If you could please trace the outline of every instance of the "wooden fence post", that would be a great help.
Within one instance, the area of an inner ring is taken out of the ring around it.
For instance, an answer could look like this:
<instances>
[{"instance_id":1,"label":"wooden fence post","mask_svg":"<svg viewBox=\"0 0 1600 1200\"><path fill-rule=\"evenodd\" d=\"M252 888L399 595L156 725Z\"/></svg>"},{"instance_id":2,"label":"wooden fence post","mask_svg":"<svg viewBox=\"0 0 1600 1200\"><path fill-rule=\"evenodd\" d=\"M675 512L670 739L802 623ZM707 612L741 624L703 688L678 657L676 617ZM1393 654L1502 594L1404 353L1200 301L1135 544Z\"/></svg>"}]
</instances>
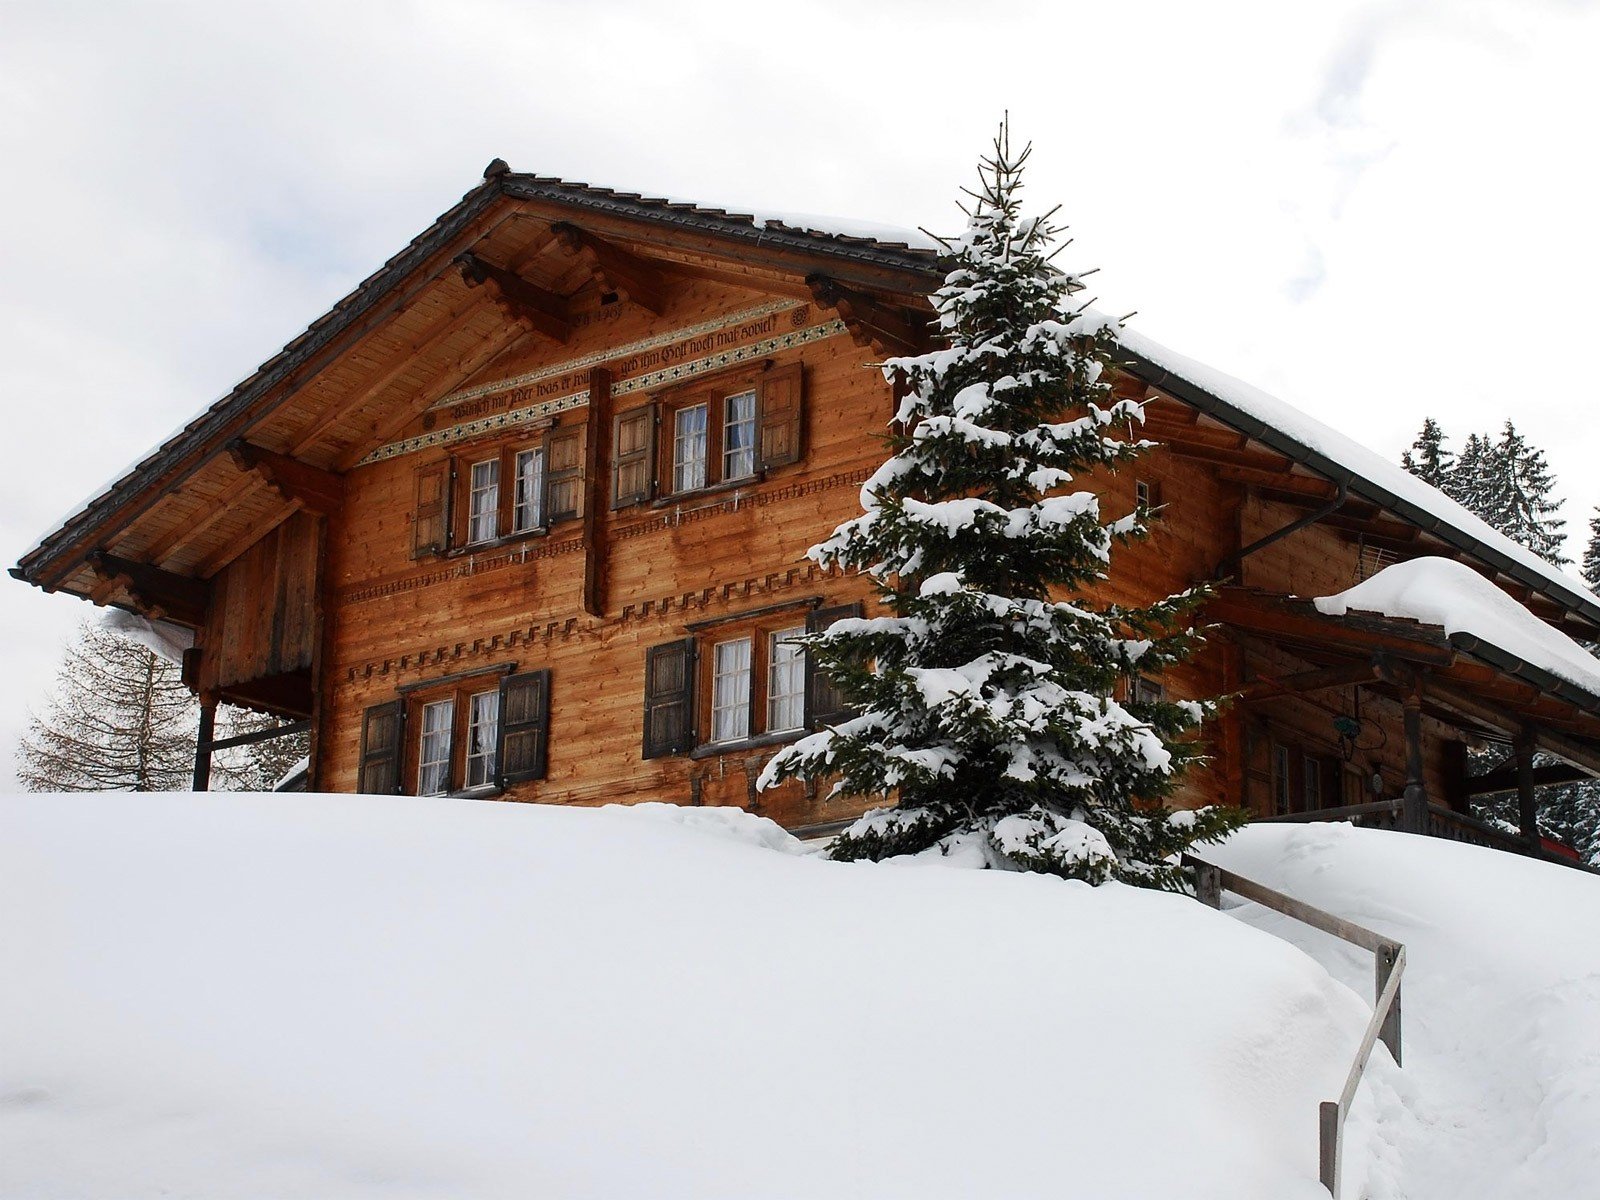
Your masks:
<instances>
[{"instance_id":1,"label":"wooden fence post","mask_svg":"<svg viewBox=\"0 0 1600 1200\"><path fill-rule=\"evenodd\" d=\"M1319 1179L1332 1196L1337 1200L1339 1193L1341 1123L1339 1102L1323 1101L1319 1107Z\"/></svg>"},{"instance_id":2,"label":"wooden fence post","mask_svg":"<svg viewBox=\"0 0 1600 1200\"><path fill-rule=\"evenodd\" d=\"M1397 1066L1402 1065L1401 1010L1403 983L1397 986L1392 1004L1379 1032L1379 1039L1389 1050ZM1380 947L1376 952L1374 962L1375 986L1375 1003L1379 1002L1394 970L1398 952L1396 945L1391 943Z\"/></svg>"}]
</instances>

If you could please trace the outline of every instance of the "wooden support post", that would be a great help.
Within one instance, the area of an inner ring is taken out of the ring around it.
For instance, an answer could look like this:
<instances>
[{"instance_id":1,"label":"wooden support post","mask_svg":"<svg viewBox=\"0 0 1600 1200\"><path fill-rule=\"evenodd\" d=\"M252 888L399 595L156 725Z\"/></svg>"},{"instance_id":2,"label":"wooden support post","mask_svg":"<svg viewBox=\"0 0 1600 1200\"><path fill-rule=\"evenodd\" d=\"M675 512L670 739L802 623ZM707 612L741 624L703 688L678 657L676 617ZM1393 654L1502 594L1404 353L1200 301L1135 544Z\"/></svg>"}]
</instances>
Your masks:
<instances>
[{"instance_id":1,"label":"wooden support post","mask_svg":"<svg viewBox=\"0 0 1600 1200\"><path fill-rule=\"evenodd\" d=\"M597 617L604 616L607 549L602 514L608 507L610 472L600 468L608 462L601 457L601 446L609 440L611 411L610 398L610 375L605 367L595 367L590 373L588 406L586 412L585 457L586 494L583 515L584 569L581 601L584 612Z\"/></svg>"},{"instance_id":2,"label":"wooden support post","mask_svg":"<svg viewBox=\"0 0 1600 1200\"><path fill-rule=\"evenodd\" d=\"M1537 738L1533 730L1524 728L1514 742L1516 761L1519 827L1530 854L1537 856L1542 848L1542 840L1538 829L1535 784L1534 753L1537 747Z\"/></svg>"},{"instance_id":3,"label":"wooden support post","mask_svg":"<svg viewBox=\"0 0 1600 1200\"><path fill-rule=\"evenodd\" d=\"M1216 909L1220 909L1222 888L1220 867L1206 863L1199 863L1194 867L1195 877L1196 898L1202 903Z\"/></svg>"},{"instance_id":4,"label":"wooden support post","mask_svg":"<svg viewBox=\"0 0 1600 1200\"><path fill-rule=\"evenodd\" d=\"M1397 1066L1402 1065L1401 1034L1401 1009L1403 984L1398 984L1392 1004L1379 1031L1379 1039L1389 1050ZM1400 947L1391 943L1379 947L1375 952L1374 972L1375 976L1375 1003L1380 1001L1394 971Z\"/></svg>"},{"instance_id":5,"label":"wooden support post","mask_svg":"<svg viewBox=\"0 0 1600 1200\"><path fill-rule=\"evenodd\" d=\"M1339 1103L1325 1100L1319 1106L1319 1174L1320 1182L1336 1200L1339 1194L1339 1168L1341 1124Z\"/></svg>"},{"instance_id":6,"label":"wooden support post","mask_svg":"<svg viewBox=\"0 0 1600 1200\"><path fill-rule=\"evenodd\" d=\"M1407 775L1403 798L1401 827L1407 832L1422 834L1427 833L1427 796L1425 788L1421 731L1422 707L1422 692L1420 678L1407 691L1404 698L1404 730L1406 746L1406 765Z\"/></svg>"},{"instance_id":7,"label":"wooden support post","mask_svg":"<svg viewBox=\"0 0 1600 1200\"><path fill-rule=\"evenodd\" d=\"M201 792L209 790L217 699L213 696L201 696L200 712L192 786L192 791Z\"/></svg>"}]
</instances>

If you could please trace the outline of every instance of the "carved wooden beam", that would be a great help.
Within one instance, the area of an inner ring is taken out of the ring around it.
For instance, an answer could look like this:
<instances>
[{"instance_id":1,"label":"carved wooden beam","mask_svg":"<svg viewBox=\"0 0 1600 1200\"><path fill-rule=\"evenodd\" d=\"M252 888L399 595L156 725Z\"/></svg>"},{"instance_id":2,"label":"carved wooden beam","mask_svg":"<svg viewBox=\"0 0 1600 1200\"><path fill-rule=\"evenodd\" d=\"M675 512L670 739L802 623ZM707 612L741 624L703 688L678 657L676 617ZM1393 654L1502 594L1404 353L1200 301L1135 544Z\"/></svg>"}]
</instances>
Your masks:
<instances>
[{"instance_id":1,"label":"carved wooden beam","mask_svg":"<svg viewBox=\"0 0 1600 1200\"><path fill-rule=\"evenodd\" d=\"M819 273L808 276L806 280L814 300L820 307L831 308L837 312L856 342L886 357L921 353L928 345L929 337L926 325L864 293L852 290Z\"/></svg>"},{"instance_id":2,"label":"carved wooden beam","mask_svg":"<svg viewBox=\"0 0 1600 1200\"><path fill-rule=\"evenodd\" d=\"M287 501L299 501L306 510L326 516L336 513L342 505L345 492L344 476L308 464L241 439L228 443L228 452L241 471L252 472L258 475Z\"/></svg>"},{"instance_id":3,"label":"carved wooden beam","mask_svg":"<svg viewBox=\"0 0 1600 1200\"><path fill-rule=\"evenodd\" d=\"M88 557L89 566L104 580L120 582L138 605L156 617L196 627L203 625L210 596L210 587L204 581L176 574L150 564L127 559L104 551L94 551Z\"/></svg>"},{"instance_id":4,"label":"carved wooden beam","mask_svg":"<svg viewBox=\"0 0 1600 1200\"><path fill-rule=\"evenodd\" d=\"M659 268L648 260L566 222L552 224L551 230L562 249L583 262L602 292L613 292L657 315L664 311L666 292L665 280Z\"/></svg>"},{"instance_id":5,"label":"carved wooden beam","mask_svg":"<svg viewBox=\"0 0 1600 1200\"><path fill-rule=\"evenodd\" d=\"M489 263L469 251L456 258L464 280L471 287L483 286L512 318L521 321L538 333L563 343L569 340L573 327L566 301L554 293L534 284L512 271Z\"/></svg>"}]
</instances>

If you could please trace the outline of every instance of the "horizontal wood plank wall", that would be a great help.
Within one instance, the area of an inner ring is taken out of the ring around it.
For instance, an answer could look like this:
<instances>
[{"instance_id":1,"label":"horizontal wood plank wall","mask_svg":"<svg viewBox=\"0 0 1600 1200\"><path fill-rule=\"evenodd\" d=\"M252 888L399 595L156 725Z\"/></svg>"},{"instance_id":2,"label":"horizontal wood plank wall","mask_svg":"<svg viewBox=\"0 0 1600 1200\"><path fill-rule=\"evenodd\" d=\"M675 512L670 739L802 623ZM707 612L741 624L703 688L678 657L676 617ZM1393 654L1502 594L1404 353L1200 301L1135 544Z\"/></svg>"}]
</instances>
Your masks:
<instances>
[{"instance_id":1,"label":"horizontal wood plank wall","mask_svg":"<svg viewBox=\"0 0 1600 1200\"><path fill-rule=\"evenodd\" d=\"M580 520L558 523L546 534L475 553L412 560L410 517L418 466L460 447L406 454L351 470L345 509L331 524L327 601L332 622L324 681L323 788L349 791L356 786L362 710L395 697L398 687L505 661L552 672L548 778L512 787L510 799L589 804L649 799L751 806L755 775L773 750L738 752L706 759L641 757L644 655L648 646L685 636L686 623L818 595L836 603L869 597L862 581L825 575L803 559L805 549L858 509L859 485L885 454L878 438L892 411L889 391L866 351L841 333L770 355L773 364L804 363L806 407L803 460L736 489L612 512L609 507L612 446L599 447L607 508L597 515L605 561L604 616L595 618L582 609L585 556ZM480 378L493 382L773 302L772 296L705 282L678 284L672 307L660 318L627 304L591 310L570 341L560 346L527 339ZM795 783L755 801L758 810L792 826L851 816L860 807L828 802ZM829 322L833 315L796 300L779 314L778 331ZM636 390L612 401L613 412L647 401L652 393ZM585 421L580 409L556 417L558 423ZM414 436L427 427L421 419L399 436ZM609 443L609 413L598 424Z\"/></svg>"},{"instance_id":2,"label":"horizontal wood plank wall","mask_svg":"<svg viewBox=\"0 0 1600 1200\"><path fill-rule=\"evenodd\" d=\"M320 518L298 512L236 559L214 582L214 594L202 640L201 691L213 692L247 682L311 669L317 650L317 598L319 582Z\"/></svg>"},{"instance_id":3,"label":"horizontal wood plank wall","mask_svg":"<svg viewBox=\"0 0 1600 1200\"><path fill-rule=\"evenodd\" d=\"M824 575L803 559L805 549L859 510L859 483L882 461L891 397L867 350L836 334L770 355L773 364L804 363L806 408L803 461L733 490L594 514L597 544L604 548L599 617L583 612L585 549L579 520L557 524L547 534L467 553L412 560L411 510L420 465L504 442L510 435L405 453L351 470L344 510L329 523L325 598L329 625L322 679L321 786L338 791L356 787L363 709L394 699L402 688L500 663L552 671L548 778L512 787L509 799L580 804L649 800L750 806L791 826L852 816L859 807L827 800L795 784L758 797L753 779L773 750L746 750L705 758L641 756L644 661L647 647L685 636L687 624L820 595L830 604L872 599L861 580ZM1164 509L1147 538L1117 551L1111 579L1095 589L1096 599L1140 604L1208 579L1238 546L1296 518L1297 512L1262 503L1200 462L1156 448L1119 473L1082 480L1100 494L1106 518L1130 510L1139 481L1153 486ZM587 295L571 339L561 346L528 334L456 390L503 380L774 304L774 295L707 280L676 280L663 315ZM1274 705L1271 722L1236 709L1207 724L1203 737L1210 758L1189 771L1174 802L1184 805L1246 802L1266 812L1272 799L1261 769L1272 736L1319 748L1329 741L1332 715L1303 699ZM1328 531L1303 531L1248 560L1245 583L1316 595L1351 585L1359 568L1355 548ZM1221 635L1164 680L1172 699L1212 697L1274 664ZM1393 775L1404 759L1398 706L1373 698L1363 714L1387 740L1349 768ZM422 413L395 438L416 437L509 404L494 399ZM597 459L610 501L611 415L650 400L650 389L615 394L590 428L607 431ZM777 318L779 330L821 324L834 315L793 299ZM1454 735L1428 722L1429 787L1442 786L1443 741ZM518 404L560 394L567 385L558 379L521 394ZM582 408L553 416L559 425L586 421ZM632 376L624 363L611 362L614 388Z\"/></svg>"}]
</instances>

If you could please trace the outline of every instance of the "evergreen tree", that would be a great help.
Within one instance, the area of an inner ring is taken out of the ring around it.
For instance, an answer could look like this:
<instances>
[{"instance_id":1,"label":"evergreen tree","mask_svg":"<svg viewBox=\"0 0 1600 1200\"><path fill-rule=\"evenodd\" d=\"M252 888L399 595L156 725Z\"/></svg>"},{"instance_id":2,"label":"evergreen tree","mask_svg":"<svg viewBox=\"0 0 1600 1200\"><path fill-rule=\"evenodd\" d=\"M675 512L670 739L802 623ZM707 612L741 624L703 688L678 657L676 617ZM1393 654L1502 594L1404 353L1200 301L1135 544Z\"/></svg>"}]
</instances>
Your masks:
<instances>
[{"instance_id":1,"label":"evergreen tree","mask_svg":"<svg viewBox=\"0 0 1600 1200\"><path fill-rule=\"evenodd\" d=\"M1498 442L1488 443L1481 485L1475 498L1482 507L1475 509L1488 523L1551 563L1558 566L1570 561L1561 551L1565 521L1557 515L1560 501L1551 502L1555 484L1543 451L1530 445L1508 418Z\"/></svg>"},{"instance_id":2,"label":"evergreen tree","mask_svg":"<svg viewBox=\"0 0 1600 1200\"><path fill-rule=\"evenodd\" d=\"M866 572L892 616L842 621L808 640L808 653L861 715L793 744L773 758L760 783L837 776L836 793L899 800L870 813L834 841L833 858L879 858L931 848L977 847L991 865L1042 871L1095 882L1110 878L1176 890L1184 877L1167 857L1235 827L1242 814L1220 809L1172 813L1162 805L1183 765L1198 753L1189 735L1209 710L1205 704L1144 698L1119 702L1112 693L1134 674L1153 676L1190 652L1197 638L1183 623L1204 593L1187 593L1142 609L1090 604L1081 594L1106 576L1114 543L1144 533L1144 510L1104 523L1094 492L1065 490L1078 474L1125 464L1143 445L1123 436L1143 417L1140 405L1111 396L1115 325L1067 302L1082 284L1050 266L1054 214L1023 219L1018 203L1028 148L1013 156L1005 126L983 164L964 236L944 244L955 264L933 300L945 349L884 364L904 389L890 458L862 488L863 513L809 553L820 564Z\"/></svg>"},{"instance_id":3,"label":"evergreen tree","mask_svg":"<svg viewBox=\"0 0 1600 1200\"><path fill-rule=\"evenodd\" d=\"M44 716L33 715L19 747L18 779L31 791L156 791L189 788L194 756L194 698L181 681L179 667L142 646L90 620L81 627L77 643L68 648Z\"/></svg>"},{"instance_id":4,"label":"evergreen tree","mask_svg":"<svg viewBox=\"0 0 1600 1200\"><path fill-rule=\"evenodd\" d=\"M1403 453L1402 464L1407 470L1447 494L1451 494L1454 466L1454 456L1444 445L1446 438L1439 424L1431 417L1427 417L1417 438L1409 449Z\"/></svg>"},{"instance_id":5,"label":"evergreen tree","mask_svg":"<svg viewBox=\"0 0 1600 1200\"><path fill-rule=\"evenodd\" d=\"M1488 486L1487 480L1493 470L1493 452L1492 441L1477 434L1470 434L1446 479L1446 486L1441 490L1481 518L1488 521L1485 496Z\"/></svg>"},{"instance_id":6,"label":"evergreen tree","mask_svg":"<svg viewBox=\"0 0 1600 1200\"><path fill-rule=\"evenodd\" d=\"M1582 576L1591 589L1600 592L1600 507L1590 521L1590 535L1581 566Z\"/></svg>"}]
</instances>

